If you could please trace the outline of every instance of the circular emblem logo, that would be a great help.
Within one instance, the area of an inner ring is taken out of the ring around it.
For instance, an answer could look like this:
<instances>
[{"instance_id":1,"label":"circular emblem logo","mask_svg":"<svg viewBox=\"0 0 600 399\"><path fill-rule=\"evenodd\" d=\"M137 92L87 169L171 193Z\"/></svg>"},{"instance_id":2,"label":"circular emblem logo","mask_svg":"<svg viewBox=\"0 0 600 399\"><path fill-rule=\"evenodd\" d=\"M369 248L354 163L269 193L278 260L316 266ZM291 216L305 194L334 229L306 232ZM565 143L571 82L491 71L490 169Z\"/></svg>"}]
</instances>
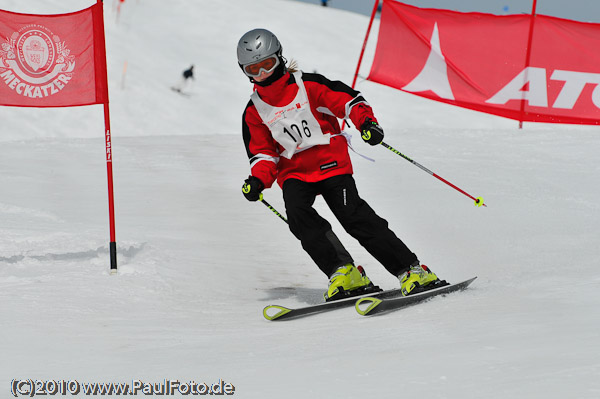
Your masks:
<instances>
[{"instance_id":1,"label":"circular emblem logo","mask_svg":"<svg viewBox=\"0 0 600 399\"><path fill-rule=\"evenodd\" d=\"M58 93L63 90L73 77L75 68L75 56L71 55L66 43L44 26L36 24L30 24L23 27L2 42L0 48L0 84L2 83L19 95L35 99L47 97Z\"/></svg>"},{"instance_id":2,"label":"circular emblem logo","mask_svg":"<svg viewBox=\"0 0 600 399\"><path fill-rule=\"evenodd\" d=\"M33 29L25 32L19 37L16 46L18 53L18 58L23 69L33 75L41 75L47 73L53 65L55 60L55 47L49 35L41 30Z\"/></svg>"}]
</instances>

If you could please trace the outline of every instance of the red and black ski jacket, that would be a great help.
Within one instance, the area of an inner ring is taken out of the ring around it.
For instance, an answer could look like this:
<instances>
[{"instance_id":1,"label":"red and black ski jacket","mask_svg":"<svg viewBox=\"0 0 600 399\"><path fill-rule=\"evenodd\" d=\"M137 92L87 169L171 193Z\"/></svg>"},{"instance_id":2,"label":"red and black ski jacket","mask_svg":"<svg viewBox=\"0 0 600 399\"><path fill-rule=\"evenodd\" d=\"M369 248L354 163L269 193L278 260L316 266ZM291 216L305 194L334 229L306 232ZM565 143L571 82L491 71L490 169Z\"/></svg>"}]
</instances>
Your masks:
<instances>
[{"instance_id":1,"label":"red and black ski jacket","mask_svg":"<svg viewBox=\"0 0 600 399\"><path fill-rule=\"evenodd\" d=\"M294 154L291 159L280 156L284 148L272 137L270 129L263 122L251 99L247 105L243 115L243 137L251 168L251 174L261 180L266 188L270 188L276 179L281 187L286 179L293 178L308 182L317 182L333 176L353 173L352 166L348 152L348 144L346 139L341 133L338 118L349 118L358 128L369 118L376 122L372 109L360 93L339 81L331 81L319 74L303 72L302 77L312 113L318 122L324 134L330 133L332 136L329 144L315 146ZM263 101L272 106L284 106L293 101L299 89L294 76L287 72L281 78L267 86L253 86Z\"/></svg>"}]
</instances>

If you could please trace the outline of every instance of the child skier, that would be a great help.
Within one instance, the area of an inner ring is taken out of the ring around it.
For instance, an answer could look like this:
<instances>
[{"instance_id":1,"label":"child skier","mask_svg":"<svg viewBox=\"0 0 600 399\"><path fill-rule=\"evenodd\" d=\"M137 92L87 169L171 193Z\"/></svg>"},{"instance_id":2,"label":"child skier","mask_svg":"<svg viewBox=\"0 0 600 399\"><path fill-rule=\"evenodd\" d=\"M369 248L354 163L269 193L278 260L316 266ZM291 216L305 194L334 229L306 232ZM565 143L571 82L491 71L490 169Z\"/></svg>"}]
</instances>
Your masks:
<instances>
[{"instance_id":1,"label":"child skier","mask_svg":"<svg viewBox=\"0 0 600 399\"><path fill-rule=\"evenodd\" d=\"M368 104L361 94L340 81L331 81L319 74L298 72L294 65L287 66L282 54L282 46L274 34L264 29L254 29L242 35L237 48L238 65L254 85L254 90L243 114L243 139L250 162L251 174L241 187L244 195L250 202L259 200L261 192L277 181L282 189L290 231L299 239L303 248L329 279L329 286L324 295L326 301L369 292L376 289L361 267L355 267L353 259L333 232L330 223L320 216L313 207L316 196L321 194L329 207L346 231L354 238L391 273L399 278L403 295L408 295L419 287L425 287L439 280L436 275L418 261L417 256L388 228L388 224L359 196L352 174L353 170L347 148L347 140L340 130L337 118L349 118L355 126L359 126L364 141L371 145L382 143L384 133Z\"/></svg>"}]
</instances>

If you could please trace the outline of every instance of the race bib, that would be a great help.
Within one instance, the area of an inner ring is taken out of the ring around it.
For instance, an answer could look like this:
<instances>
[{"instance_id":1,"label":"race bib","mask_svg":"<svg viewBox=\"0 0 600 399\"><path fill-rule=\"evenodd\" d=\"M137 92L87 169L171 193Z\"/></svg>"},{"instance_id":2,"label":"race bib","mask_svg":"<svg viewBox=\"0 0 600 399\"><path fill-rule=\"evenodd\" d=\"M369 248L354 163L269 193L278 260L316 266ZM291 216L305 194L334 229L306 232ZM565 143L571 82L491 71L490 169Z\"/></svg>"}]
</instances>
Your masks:
<instances>
[{"instance_id":1,"label":"race bib","mask_svg":"<svg viewBox=\"0 0 600 399\"><path fill-rule=\"evenodd\" d=\"M329 144L331 136L330 133L324 134L318 122L311 111L306 90L301 77L301 72L297 72L293 74L299 89L293 101L286 106L278 107L271 106L262 100L256 91L252 94L251 98L257 110L260 117L270 130L272 137L285 149L280 155L286 158L291 159L294 154L298 152L317 145L322 145Z\"/></svg>"}]
</instances>

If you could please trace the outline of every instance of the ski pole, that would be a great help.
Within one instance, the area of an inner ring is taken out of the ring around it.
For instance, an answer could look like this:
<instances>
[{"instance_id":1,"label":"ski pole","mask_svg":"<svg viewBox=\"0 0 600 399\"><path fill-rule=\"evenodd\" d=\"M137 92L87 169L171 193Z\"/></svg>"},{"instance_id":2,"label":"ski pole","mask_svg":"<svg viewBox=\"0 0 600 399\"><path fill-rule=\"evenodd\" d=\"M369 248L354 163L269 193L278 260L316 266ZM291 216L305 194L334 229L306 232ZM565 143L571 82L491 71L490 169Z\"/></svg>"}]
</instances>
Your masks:
<instances>
[{"instance_id":1,"label":"ski pole","mask_svg":"<svg viewBox=\"0 0 600 399\"><path fill-rule=\"evenodd\" d=\"M261 192L259 196L259 201L260 201L268 208L274 213L281 219L285 222L288 223L287 219L281 214L265 200L264 201L263 195Z\"/></svg>"},{"instance_id":2,"label":"ski pole","mask_svg":"<svg viewBox=\"0 0 600 399\"><path fill-rule=\"evenodd\" d=\"M475 201L475 206L479 207L483 206L488 207L483 201L483 197L478 197L476 198L466 192L438 175L428 169L420 164L384 142L381 142L381 145L400 156L431 175L436 178L458 191Z\"/></svg>"}]
</instances>

